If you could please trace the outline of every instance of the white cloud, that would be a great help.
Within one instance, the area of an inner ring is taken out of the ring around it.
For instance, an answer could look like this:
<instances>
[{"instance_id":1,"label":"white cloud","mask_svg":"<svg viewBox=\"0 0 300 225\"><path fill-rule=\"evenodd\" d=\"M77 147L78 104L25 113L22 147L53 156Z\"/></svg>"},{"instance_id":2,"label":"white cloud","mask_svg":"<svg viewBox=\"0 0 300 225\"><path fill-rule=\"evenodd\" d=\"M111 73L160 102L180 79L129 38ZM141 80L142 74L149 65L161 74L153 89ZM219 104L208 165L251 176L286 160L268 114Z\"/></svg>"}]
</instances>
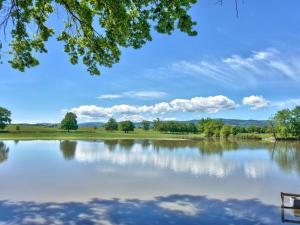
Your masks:
<instances>
[{"instance_id":1,"label":"white cloud","mask_svg":"<svg viewBox=\"0 0 300 225\"><path fill-rule=\"evenodd\" d=\"M167 93L159 91L130 91L128 92L124 92L120 94L104 94L97 97L99 99L109 99L126 98L162 98L166 96L167 94Z\"/></svg>"},{"instance_id":2,"label":"white cloud","mask_svg":"<svg viewBox=\"0 0 300 225\"><path fill-rule=\"evenodd\" d=\"M246 105L251 106L252 111L253 110L256 110L262 108L264 108L270 106L270 101L266 100L263 96L250 95L252 96L244 97L243 102L243 104Z\"/></svg>"},{"instance_id":3,"label":"white cloud","mask_svg":"<svg viewBox=\"0 0 300 225\"><path fill-rule=\"evenodd\" d=\"M103 95L98 96L100 97L96 97L99 99L113 99L122 98L122 95L118 94L105 94Z\"/></svg>"},{"instance_id":4,"label":"white cloud","mask_svg":"<svg viewBox=\"0 0 300 225\"><path fill-rule=\"evenodd\" d=\"M299 80L300 68L299 64L300 54L296 53L282 53L275 49L268 49L263 51L253 51L249 56L234 55L225 58L209 60L203 60L199 62L183 61L176 62L169 67L173 72L192 75L199 77L204 77L228 84L240 84L241 78L246 84L257 83L265 79L274 78L287 78L291 80Z\"/></svg>"},{"instance_id":5,"label":"white cloud","mask_svg":"<svg viewBox=\"0 0 300 225\"><path fill-rule=\"evenodd\" d=\"M85 105L73 108L69 111L76 113L79 119L83 118L86 120L88 117L90 120L104 118L108 118L113 116L117 118L129 118L130 115L133 118L141 120L143 119L148 115L153 116L158 114L162 115L169 112L198 112L215 113L224 110L234 109L238 106L235 102L227 97L222 95L217 96L201 97L196 97L189 99L175 99L169 102L162 102L152 105L142 105L142 106L122 104L120 105L114 105L110 107L104 107L92 105Z\"/></svg>"},{"instance_id":6,"label":"white cloud","mask_svg":"<svg viewBox=\"0 0 300 225\"><path fill-rule=\"evenodd\" d=\"M129 92L124 93L128 96L140 98L161 98L166 96L167 94L167 93L159 91L133 91Z\"/></svg>"}]
</instances>

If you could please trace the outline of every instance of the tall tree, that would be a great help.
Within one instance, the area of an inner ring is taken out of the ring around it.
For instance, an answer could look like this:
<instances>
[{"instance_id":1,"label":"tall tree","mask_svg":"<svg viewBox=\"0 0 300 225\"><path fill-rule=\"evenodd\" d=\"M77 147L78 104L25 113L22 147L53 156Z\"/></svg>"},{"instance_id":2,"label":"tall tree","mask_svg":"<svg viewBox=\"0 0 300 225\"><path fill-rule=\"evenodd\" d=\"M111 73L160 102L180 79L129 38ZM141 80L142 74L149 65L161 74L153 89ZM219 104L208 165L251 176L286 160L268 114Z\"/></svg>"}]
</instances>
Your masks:
<instances>
[{"instance_id":1,"label":"tall tree","mask_svg":"<svg viewBox=\"0 0 300 225\"><path fill-rule=\"evenodd\" d=\"M76 130L78 129L77 118L76 114L72 113L73 112L70 112L66 113L66 114L64 118L61 122L61 129L67 130L69 132L71 130Z\"/></svg>"},{"instance_id":2,"label":"tall tree","mask_svg":"<svg viewBox=\"0 0 300 225\"><path fill-rule=\"evenodd\" d=\"M300 106L298 106L294 108L291 112L291 131L294 136L300 139Z\"/></svg>"},{"instance_id":3,"label":"tall tree","mask_svg":"<svg viewBox=\"0 0 300 225\"><path fill-rule=\"evenodd\" d=\"M125 132L126 133L131 132L129 131L134 131L135 126L134 126L133 122L132 122L128 120L127 121L123 121L119 123L120 130Z\"/></svg>"},{"instance_id":4,"label":"tall tree","mask_svg":"<svg viewBox=\"0 0 300 225\"><path fill-rule=\"evenodd\" d=\"M2 107L0 107L0 129L4 129L7 125L11 123L11 112L8 110Z\"/></svg>"},{"instance_id":5,"label":"tall tree","mask_svg":"<svg viewBox=\"0 0 300 225\"><path fill-rule=\"evenodd\" d=\"M104 127L105 127L105 130L112 131L118 130L118 125L117 121L113 118L110 118L107 123L106 123Z\"/></svg>"},{"instance_id":6,"label":"tall tree","mask_svg":"<svg viewBox=\"0 0 300 225\"><path fill-rule=\"evenodd\" d=\"M150 122L145 120L142 121L142 126L143 130L148 131L150 128Z\"/></svg>"},{"instance_id":7,"label":"tall tree","mask_svg":"<svg viewBox=\"0 0 300 225\"><path fill-rule=\"evenodd\" d=\"M232 130L232 126L228 125L224 125L221 129L220 133L223 138L227 139L230 135Z\"/></svg>"},{"instance_id":8,"label":"tall tree","mask_svg":"<svg viewBox=\"0 0 300 225\"><path fill-rule=\"evenodd\" d=\"M275 114L274 118L276 126L276 129L280 134L282 136L286 139L291 132L291 111L288 109L284 109L279 111Z\"/></svg>"},{"instance_id":9,"label":"tall tree","mask_svg":"<svg viewBox=\"0 0 300 225\"><path fill-rule=\"evenodd\" d=\"M218 120L211 119L207 118L208 119L202 119L199 124L199 131L203 133L207 137L211 137L213 136L218 137L220 136L220 132L224 124L224 123Z\"/></svg>"},{"instance_id":10,"label":"tall tree","mask_svg":"<svg viewBox=\"0 0 300 225\"><path fill-rule=\"evenodd\" d=\"M192 6L198 0L176 0L172 1L160 0L107 0L103 1L89 0L27 0L0 0L0 24L6 33L11 35L8 52L12 57L9 62L13 68L23 71L27 68L33 67L39 64L34 52L47 53L47 49L45 43L56 34L57 40L64 43L64 50L69 56L71 64L77 64L80 58L87 67L88 72L93 75L100 75L99 66L110 67L119 61L121 53L121 48L131 47L135 49L141 48L143 45L152 40L152 36L151 31L153 27L158 33L170 34L176 29L191 36L197 35L197 32L193 30L195 24L188 12ZM56 15L58 12L64 20L64 27L60 30L49 26L49 21L52 15ZM0 47L3 46L0 42Z\"/></svg>"}]
</instances>

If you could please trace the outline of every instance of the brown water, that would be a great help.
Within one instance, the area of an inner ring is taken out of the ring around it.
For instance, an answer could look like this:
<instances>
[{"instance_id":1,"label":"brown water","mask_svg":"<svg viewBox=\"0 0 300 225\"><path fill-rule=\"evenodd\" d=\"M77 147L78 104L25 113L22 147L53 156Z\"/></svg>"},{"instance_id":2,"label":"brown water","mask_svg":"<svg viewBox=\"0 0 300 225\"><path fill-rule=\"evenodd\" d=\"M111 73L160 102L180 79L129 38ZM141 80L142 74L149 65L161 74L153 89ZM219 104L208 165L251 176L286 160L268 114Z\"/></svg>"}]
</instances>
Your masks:
<instances>
[{"instance_id":1,"label":"brown water","mask_svg":"<svg viewBox=\"0 0 300 225\"><path fill-rule=\"evenodd\" d=\"M8 141L0 142L0 224L134 224L162 224L281 224L280 192L300 193L300 142L283 143L198 141L109 140L111 141ZM300 221L296 211L285 210L284 218ZM286 204L290 204L288 198Z\"/></svg>"}]
</instances>

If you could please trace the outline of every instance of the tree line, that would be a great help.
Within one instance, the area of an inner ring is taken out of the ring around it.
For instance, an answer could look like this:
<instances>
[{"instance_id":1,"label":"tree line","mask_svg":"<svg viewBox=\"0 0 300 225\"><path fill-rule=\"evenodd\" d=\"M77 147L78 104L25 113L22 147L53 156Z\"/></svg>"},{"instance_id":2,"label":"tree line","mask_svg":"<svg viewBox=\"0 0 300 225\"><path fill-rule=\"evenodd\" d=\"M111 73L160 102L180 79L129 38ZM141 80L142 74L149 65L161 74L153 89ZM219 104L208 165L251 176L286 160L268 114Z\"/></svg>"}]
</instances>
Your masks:
<instances>
[{"instance_id":1,"label":"tree line","mask_svg":"<svg viewBox=\"0 0 300 225\"><path fill-rule=\"evenodd\" d=\"M201 133L206 137L214 137L218 138L220 137L227 138L230 136L236 136L242 134L257 134L272 133L275 139L300 139L300 105L292 109L284 109L277 112L274 116L270 118L268 126L257 126L253 125L249 126L235 126L226 124L219 120L207 118L202 118L198 124L189 122L167 121L161 121L159 118L151 122L143 120L139 127L146 131L152 129L159 132L172 133ZM120 130L126 133L131 132L136 128L134 123L129 120L118 122L113 118L110 118L104 126L105 130L112 131ZM69 131L78 129L77 117L75 113L67 112L60 124L60 128ZM3 107L0 107L0 129L4 129L7 125L11 123L11 112ZM20 130L20 126L17 126L16 130Z\"/></svg>"}]
</instances>

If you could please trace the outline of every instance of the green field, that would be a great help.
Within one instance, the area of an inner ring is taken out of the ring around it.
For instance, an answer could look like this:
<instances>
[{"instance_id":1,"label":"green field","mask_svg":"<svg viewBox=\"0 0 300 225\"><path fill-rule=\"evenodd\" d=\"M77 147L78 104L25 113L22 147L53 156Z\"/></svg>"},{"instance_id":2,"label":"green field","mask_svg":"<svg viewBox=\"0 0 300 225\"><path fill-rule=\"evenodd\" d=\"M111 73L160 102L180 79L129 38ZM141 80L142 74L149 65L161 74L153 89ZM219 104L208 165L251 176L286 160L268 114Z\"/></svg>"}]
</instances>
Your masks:
<instances>
[{"instance_id":1,"label":"green field","mask_svg":"<svg viewBox=\"0 0 300 225\"><path fill-rule=\"evenodd\" d=\"M72 139L81 140L114 139L202 139L204 135L200 134L175 134L161 133L153 130L145 131L141 129L137 129L133 132L127 133L120 131L107 131L103 128L99 128L95 129L92 127L81 127L77 130L68 132L54 127L41 126L31 125L19 125L21 130L16 130L16 125L10 125L2 132L0 132L0 140L6 140L10 139L17 140L27 140L34 139L49 140L54 139L63 140Z\"/></svg>"},{"instance_id":2,"label":"green field","mask_svg":"<svg viewBox=\"0 0 300 225\"><path fill-rule=\"evenodd\" d=\"M40 126L34 125L19 125L20 130L16 130L16 125L9 125L4 131L0 132L0 140L30 140L34 139L47 140L88 140L118 139L184 139L204 139L203 134L187 134L165 133L160 132L151 130L145 131L141 129L137 129L133 132L127 133L120 131L107 131L103 128L85 127L81 127L77 130L68 132L60 129L56 127ZM262 139L271 137L271 134L244 134L236 138L247 139Z\"/></svg>"}]
</instances>

